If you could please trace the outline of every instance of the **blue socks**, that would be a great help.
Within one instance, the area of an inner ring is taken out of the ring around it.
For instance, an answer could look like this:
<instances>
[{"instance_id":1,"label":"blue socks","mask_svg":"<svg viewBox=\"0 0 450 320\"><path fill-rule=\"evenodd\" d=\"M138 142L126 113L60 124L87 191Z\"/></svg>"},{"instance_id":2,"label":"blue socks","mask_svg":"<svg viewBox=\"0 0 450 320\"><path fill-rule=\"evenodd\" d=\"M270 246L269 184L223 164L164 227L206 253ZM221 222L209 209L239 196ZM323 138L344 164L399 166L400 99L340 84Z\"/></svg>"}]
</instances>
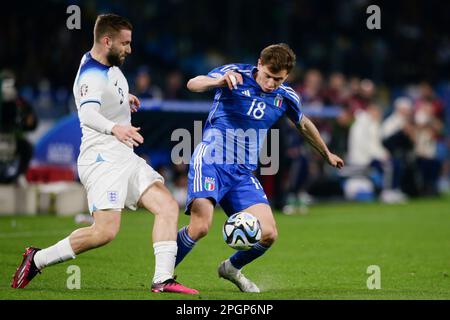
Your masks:
<instances>
[{"instance_id":1,"label":"blue socks","mask_svg":"<svg viewBox=\"0 0 450 320\"><path fill-rule=\"evenodd\" d=\"M196 243L188 234L187 229L187 227L183 227L183 228L179 230L177 238L177 254L175 264L176 267L192 249Z\"/></svg>"},{"instance_id":2,"label":"blue socks","mask_svg":"<svg viewBox=\"0 0 450 320\"><path fill-rule=\"evenodd\" d=\"M242 269L246 265L264 254L270 247L265 246L260 243L258 243L250 249L245 251L238 251L230 257L230 261L233 266L238 269ZM179 230L177 238L177 254L175 264L176 267L192 249L196 243L188 234L187 230L187 226L186 226Z\"/></svg>"},{"instance_id":3,"label":"blue socks","mask_svg":"<svg viewBox=\"0 0 450 320\"><path fill-rule=\"evenodd\" d=\"M243 251L239 251L230 257L230 261L233 266L238 269L242 268L247 264L251 262L257 258L263 255L270 247L267 247L258 242L258 243L254 245L251 249Z\"/></svg>"}]
</instances>

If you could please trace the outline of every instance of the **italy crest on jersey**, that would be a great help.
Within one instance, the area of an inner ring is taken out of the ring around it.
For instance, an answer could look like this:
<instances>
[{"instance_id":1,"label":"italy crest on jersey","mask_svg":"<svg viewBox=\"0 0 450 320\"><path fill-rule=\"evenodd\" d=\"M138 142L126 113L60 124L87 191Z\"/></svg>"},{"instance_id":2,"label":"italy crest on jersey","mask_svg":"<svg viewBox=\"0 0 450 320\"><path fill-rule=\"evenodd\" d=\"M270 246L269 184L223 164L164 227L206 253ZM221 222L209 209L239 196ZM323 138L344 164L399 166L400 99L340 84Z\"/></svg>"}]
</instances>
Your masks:
<instances>
[{"instance_id":1,"label":"italy crest on jersey","mask_svg":"<svg viewBox=\"0 0 450 320\"><path fill-rule=\"evenodd\" d=\"M282 105L283 101L283 97L279 94L278 93L274 100L274 104L275 106L280 108Z\"/></svg>"},{"instance_id":2,"label":"italy crest on jersey","mask_svg":"<svg viewBox=\"0 0 450 320\"><path fill-rule=\"evenodd\" d=\"M204 186L206 191L213 191L215 188L215 179L211 177L205 177L205 179Z\"/></svg>"}]
</instances>

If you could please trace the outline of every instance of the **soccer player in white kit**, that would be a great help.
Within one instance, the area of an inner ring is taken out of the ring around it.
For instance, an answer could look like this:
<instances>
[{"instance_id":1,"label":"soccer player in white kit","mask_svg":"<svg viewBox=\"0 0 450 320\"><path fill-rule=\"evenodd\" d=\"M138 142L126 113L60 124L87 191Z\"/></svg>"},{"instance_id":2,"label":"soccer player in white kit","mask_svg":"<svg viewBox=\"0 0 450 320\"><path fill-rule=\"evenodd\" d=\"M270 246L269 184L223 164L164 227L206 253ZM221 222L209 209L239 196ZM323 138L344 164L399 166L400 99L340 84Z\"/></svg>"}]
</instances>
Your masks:
<instances>
[{"instance_id":1,"label":"soccer player in white kit","mask_svg":"<svg viewBox=\"0 0 450 320\"><path fill-rule=\"evenodd\" d=\"M139 133L139 128L131 126L131 112L136 111L140 103L136 96L129 94L128 82L119 68L131 51L131 39L132 27L128 20L113 14L104 14L97 17L94 29L94 44L92 50L83 56L75 81L73 89L82 130L82 139L78 161L78 171L80 179L87 191L89 208L95 221L92 226L75 230L68 237L45 249L30 247L26 249L22 263L17 269L12 282L12 288L23 288L45 267L68 260L73 259L82 252L105 245L114 239L120 228L121 212L124 206L134 210L138 207L144 207L155 215L153 231L153 243L155 258L155 271L151 288L151 292L169 292L197 294L197 290L188 288L175 281L173 274L177 249L177 226L179 210L178 205L164 184L164 178L133 152L133 147L143 142L143 138Z\"/></svg>"}]
</instances>

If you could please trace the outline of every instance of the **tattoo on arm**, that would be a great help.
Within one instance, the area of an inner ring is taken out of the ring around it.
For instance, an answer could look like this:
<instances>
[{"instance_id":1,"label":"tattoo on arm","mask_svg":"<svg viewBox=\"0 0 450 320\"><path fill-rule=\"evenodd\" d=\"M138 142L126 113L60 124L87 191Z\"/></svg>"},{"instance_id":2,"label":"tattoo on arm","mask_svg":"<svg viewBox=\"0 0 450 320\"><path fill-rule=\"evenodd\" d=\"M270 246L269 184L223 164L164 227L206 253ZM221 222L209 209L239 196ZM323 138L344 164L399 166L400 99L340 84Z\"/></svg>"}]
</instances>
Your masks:
<instances>
[{"instance_id":1,"label":"tattoo on arm","mask_svg":"<svg viewBox=\"0 0 450 320\"><path fill-rule=\"evenodd\" d=\"M299 123L295 124L298 130L311 146L315 148L325 160L329 151L325 143L321 137L319 132L316 126L305 116L303 116Z\"/></svg>"}]
</instances>

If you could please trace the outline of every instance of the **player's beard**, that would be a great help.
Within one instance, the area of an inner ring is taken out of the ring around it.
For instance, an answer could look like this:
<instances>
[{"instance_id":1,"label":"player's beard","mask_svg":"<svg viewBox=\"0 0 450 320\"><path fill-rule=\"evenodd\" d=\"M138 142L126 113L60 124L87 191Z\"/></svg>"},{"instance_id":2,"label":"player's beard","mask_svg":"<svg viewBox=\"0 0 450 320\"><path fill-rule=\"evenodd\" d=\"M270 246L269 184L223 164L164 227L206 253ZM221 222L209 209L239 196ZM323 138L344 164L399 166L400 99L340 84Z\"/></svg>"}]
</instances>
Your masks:
<instances>
[{"instance_id":1,"label":"player's beard","mask_svg":"<svg viewBox=\"0 0 450 320\"><path fill-rule=\"evenodd\" d=\"M108 53L106 57L108 62L111 66L120 66L123 64L124 60L125 59L121 60L120 55L121 54L112 48Z\"/></svg>"}]
</instances>

